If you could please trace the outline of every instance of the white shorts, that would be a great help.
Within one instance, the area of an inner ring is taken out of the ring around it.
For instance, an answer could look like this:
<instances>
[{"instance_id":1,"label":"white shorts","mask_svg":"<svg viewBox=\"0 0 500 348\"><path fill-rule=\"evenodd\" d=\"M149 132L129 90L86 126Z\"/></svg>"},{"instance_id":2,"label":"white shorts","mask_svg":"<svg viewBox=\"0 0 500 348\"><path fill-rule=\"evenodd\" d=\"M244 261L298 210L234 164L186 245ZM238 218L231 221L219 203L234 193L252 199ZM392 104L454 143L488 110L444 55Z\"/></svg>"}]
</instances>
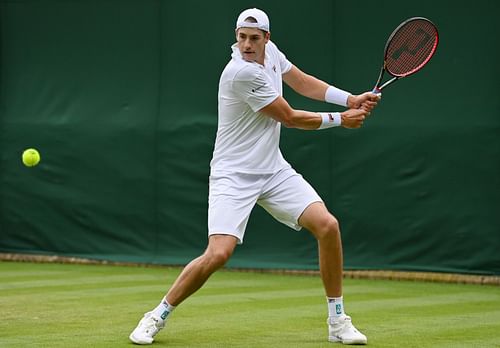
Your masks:
<instances>
[{"instance_id":1,"label":"white shorts","mask_svg":"<svg viewBox=\"0 0 500 348\"><path fill-rule=\"evenodd\" d=\"M277 220L293 229L300 230L302 226L298 225L298 219L307 207L314 202L322 202L322 200L310 184L292 168L288 168L273 174L250 174L236 173L211 175L209 181L208 235L223 234L236 236L240 245L242 243L249 216L256 203L261 206Z\"/></svg>"}]
</instances>

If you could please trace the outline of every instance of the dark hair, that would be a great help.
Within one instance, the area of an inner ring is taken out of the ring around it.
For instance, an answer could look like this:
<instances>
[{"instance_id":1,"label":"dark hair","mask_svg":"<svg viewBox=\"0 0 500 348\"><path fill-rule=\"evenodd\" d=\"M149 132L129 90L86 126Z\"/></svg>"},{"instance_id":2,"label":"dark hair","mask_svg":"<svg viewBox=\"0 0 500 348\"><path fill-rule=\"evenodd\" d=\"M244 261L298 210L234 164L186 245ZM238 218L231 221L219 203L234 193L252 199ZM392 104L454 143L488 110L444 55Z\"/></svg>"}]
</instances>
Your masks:
<instances>
[{"instance_id":1,"label":"dark hair","mask_svg":"<svg viewBox=\"0 0 500 348\"><path fill-rule=\"evenodd\" d=\"M244 22L253 23L258 23L257 19L251 16L247 17L244 21ZM264 33L264 36L269 32L261 29L258 29Z\"/></svg>"},{"instance_id":2,"label":"dark hair","mask_svg":"<svg viewBox=\"0 0 500 348\"><path fill-rule=\"evenodd\" d=\"M251 16L247 17L244 21L246 22L253 23L258 23L257 19Z\"/></svg>"}]
</instances>

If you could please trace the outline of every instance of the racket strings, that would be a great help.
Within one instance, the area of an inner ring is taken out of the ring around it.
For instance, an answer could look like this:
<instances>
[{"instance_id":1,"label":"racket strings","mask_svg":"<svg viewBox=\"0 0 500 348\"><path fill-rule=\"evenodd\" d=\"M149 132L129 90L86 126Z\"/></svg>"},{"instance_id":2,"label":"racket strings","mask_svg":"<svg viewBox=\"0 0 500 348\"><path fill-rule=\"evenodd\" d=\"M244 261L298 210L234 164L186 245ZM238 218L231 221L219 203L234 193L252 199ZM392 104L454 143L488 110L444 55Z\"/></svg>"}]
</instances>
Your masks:
<instances>
[{"instance_id":1,"label":"racket strings","mask_svg":"<svg viewBox=\"0 0 500 348\"><path fill-rule=\"evenodd\" d=\"M388 45L386 51L386 68L393 76L406 76L419 70L433 55L437 45L438 37L437 30L431 22L421 19L408 22L395 32Z\"/></svg>"}]
</instances>

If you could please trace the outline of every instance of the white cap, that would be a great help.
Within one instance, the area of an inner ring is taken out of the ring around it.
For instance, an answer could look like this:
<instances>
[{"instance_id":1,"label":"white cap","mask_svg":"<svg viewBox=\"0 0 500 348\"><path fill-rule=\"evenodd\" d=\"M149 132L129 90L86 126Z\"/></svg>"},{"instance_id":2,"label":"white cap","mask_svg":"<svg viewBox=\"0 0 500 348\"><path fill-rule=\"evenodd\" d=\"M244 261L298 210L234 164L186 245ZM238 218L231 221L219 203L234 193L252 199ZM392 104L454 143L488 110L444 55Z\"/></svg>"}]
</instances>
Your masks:
<instances>
[{"instance_id":1,"label":"white cap","mask_svg":"<svg viewBox=\"0 0 500 348\"><path fill-rule=\"evenodd\" d=\"M255 28L269 32L270 28L269 19L265 12L256 8L250 8L252 9L247 9L242 12L238 17L236 24L236 29L244 27L251 28ZM252 17L256 19L257 23L245 22L248 17Z\"/></svg>"}]
</instances>

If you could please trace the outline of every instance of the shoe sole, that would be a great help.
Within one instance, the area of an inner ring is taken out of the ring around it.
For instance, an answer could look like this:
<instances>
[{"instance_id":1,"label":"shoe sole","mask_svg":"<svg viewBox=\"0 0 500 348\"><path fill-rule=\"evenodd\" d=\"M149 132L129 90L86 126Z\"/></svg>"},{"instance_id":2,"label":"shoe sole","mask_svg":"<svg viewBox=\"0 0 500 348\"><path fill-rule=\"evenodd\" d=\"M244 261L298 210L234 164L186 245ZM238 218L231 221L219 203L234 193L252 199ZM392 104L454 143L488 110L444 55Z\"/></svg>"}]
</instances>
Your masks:
<instances>
[{"instance_id":1,"label":"shoe sole","mask_svg":"<svg viewBox=\"0 0 500 348\"><path fill-rule=\"evenodd\" d=\"M355 340L357 339L351 340L343 340L334 336L329 336L329 342L337 343L341 343L347 345L365 345L367 344L367 340Z\"/></svg>"},{"instance_id":2,"label":"shoe sole","mask_svg":"<svg viewBox=\"0 0 500 348\"><path fill-rule=\"evenodd\" d=\"M135 343L133 344L142 345L150 345L154 342L153 341L149 342L142 341L137 339L132 335L134 334L130 334L129 338L131 342Z\"/></svg>"}]
</instances>

